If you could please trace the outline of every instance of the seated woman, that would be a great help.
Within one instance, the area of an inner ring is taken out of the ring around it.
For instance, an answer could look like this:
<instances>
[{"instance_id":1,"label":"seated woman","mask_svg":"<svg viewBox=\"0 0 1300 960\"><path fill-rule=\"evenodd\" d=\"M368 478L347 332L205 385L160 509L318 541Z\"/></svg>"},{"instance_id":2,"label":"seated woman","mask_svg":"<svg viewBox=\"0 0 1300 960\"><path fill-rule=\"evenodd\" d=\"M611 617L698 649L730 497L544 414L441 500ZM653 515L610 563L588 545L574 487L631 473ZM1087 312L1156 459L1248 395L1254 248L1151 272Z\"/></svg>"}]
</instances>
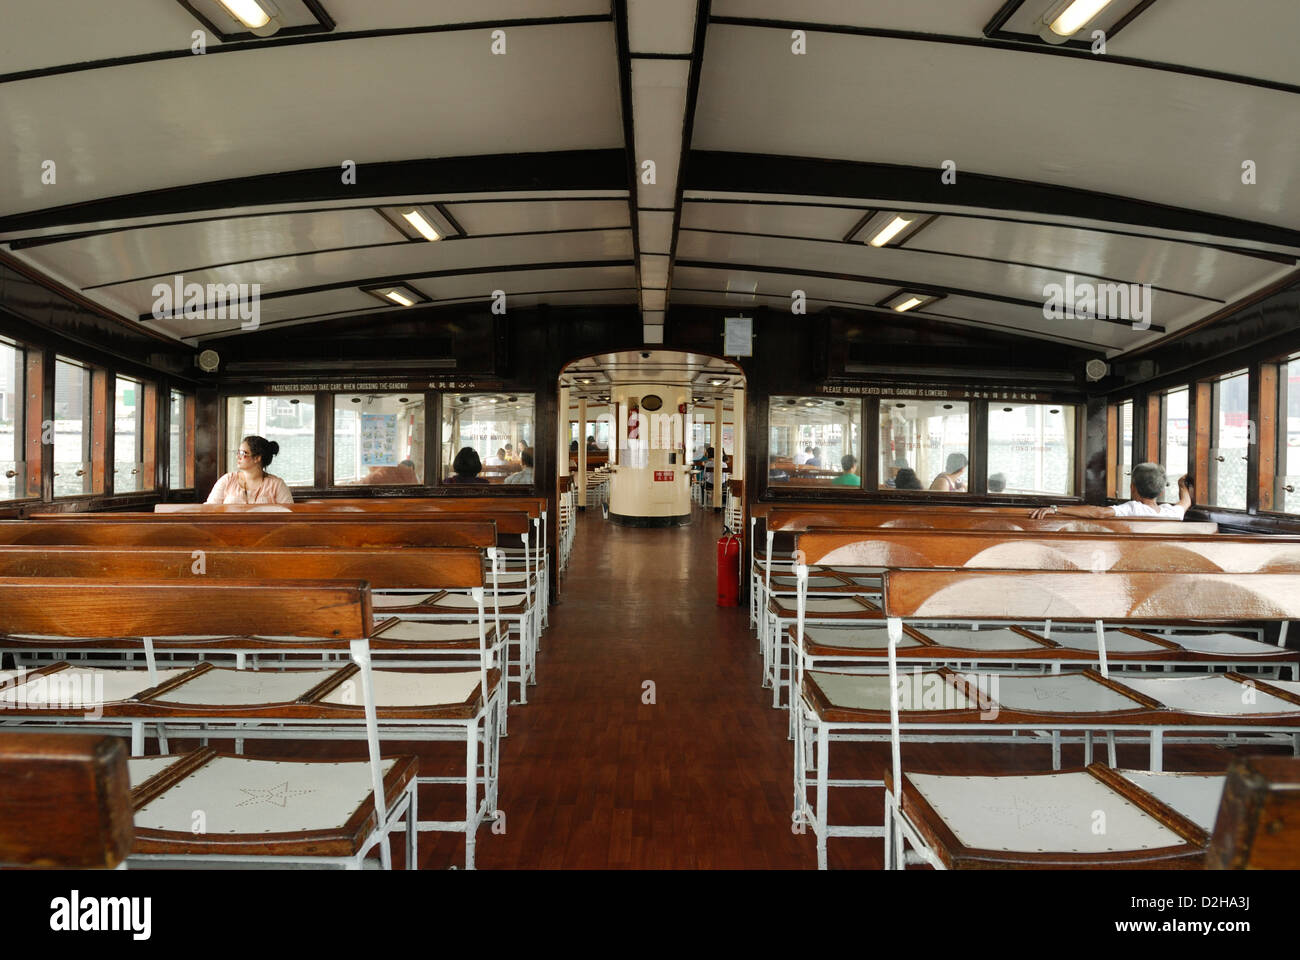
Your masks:
<instances>
[{"instance_id":1,"label":"seated woman","mask_svg":"<svg viewBox=\"0 0 1300 960\"><path fill-rule=\"evenodd\" d=\"M847 454L841 458L841 466L842 472L831 481L833 485L860 487L862 478L854 473L857 464L857 458Z\"/></svg>"},{"instance_id":2,"label":"seated woman","mask_svg":"<svg viewBox=\"0 0 1300 960\"><path fill-rule=\"evenodd\" d=\"M212 504L288 504L294 501L286 483L280 477L264 472L280 449L278 443L255 435L246 437L242 440L237 454L237 469L219 478L205 503Z\"/></svg>"},{"instance_id":3,"label":"seated woman","mask_svg":"<svg viewBox=\"0 0 1300 960\"><path fill-rule=\"evenodd\" d=\"M453 476L444 479L444 483L451 484L488 484L487 479L479 476L482 471L483 465L476 451L470 447L465 447L458 452L452 464Z\"/></svg>"},{"instance_id":4,"label":"seated woman","mask_svg":"<svg viewBox=\"0 0 1300 960\"><path fill-rule=\"evenodd\" d=\"M895 488L901 490L920 490L924 489L919 478L913 469L909 468L900 468L895 479Z\"/></svg>"},{"instance_id":5,"label":"seated woman","mask_svg":"<svg viewBox=\"0 0 1300 960\"><path fill-rule=\"evenodd\" d=\"M521 469L505 480L505 484L520 485L531 485L534 481L534 460L532 450L528 448L523 448L520 453L520 461Z\"/></svg>"},{"instance_id":6,"label":"seated woman","mask_svg":"<svg viewBox=\"0 0 1300 960\"><path fill-rule=\"evenodd\" d=\"M493 466L500 466L506 464L506 452L504 448L498 448L495 456L489 456L484 465Z\"/></svg>"},{"instance_id":7,"label":"seated woman","mask_svg":"<svg viewBox=\"0 0 1300 960\"><path fill-rule=\"evenodd\" d=\"M965 492L965 474L968 464L967 457L960 453L952 453L947 456L945 471L936 476L930 488L933 491L948 491Z\"/></svg>"}]
</instances>

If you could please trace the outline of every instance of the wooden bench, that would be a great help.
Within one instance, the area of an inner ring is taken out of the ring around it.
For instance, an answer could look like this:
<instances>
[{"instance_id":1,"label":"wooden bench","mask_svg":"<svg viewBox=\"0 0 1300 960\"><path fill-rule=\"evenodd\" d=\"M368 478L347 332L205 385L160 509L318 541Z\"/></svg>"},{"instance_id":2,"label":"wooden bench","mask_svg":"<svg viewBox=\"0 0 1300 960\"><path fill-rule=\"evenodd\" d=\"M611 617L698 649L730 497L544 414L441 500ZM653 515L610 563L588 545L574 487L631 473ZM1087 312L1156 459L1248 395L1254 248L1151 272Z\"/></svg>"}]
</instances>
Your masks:
<instances>
[{"instance_id":1,"label":"wooden bench","mask_svg":"<svg viewBox=\"0 0 1300 960\"><path fill-rule=\"evenodd\" d=\"M1296 869L1300 864L1300 759L1275 756L1249 756L1235 761L1228 770L1223 799L1210 843L1206 865L1210 869Z\"/></svg>"},{"instance_id":2,"label":"wooden bench","mask_svg":"<svg viewBox=\"0 0 1300 960\"><path fill-rule=\"evenodd\" d=\"M117 519L111 515L87 516L80 520L46 520L0 521L0 544L27 545L85 544L131 548L139 546L280 548L291 547L495 547L498 532L494 522L485 520L458 520L409 523L400 519L368 520L302 520L290 523L265 522L249 518L168 520Z\"/></svg>"},{"instance_id":3,"label":"wooden bench","mask_svg":"<svg viewBox=\"0 0 1300 960\"><path fill-rule=\"evenodd\" d=\"M132 850L134 835L126 745L115 737L4 732L0 734L0 867L74 869L113 868L121 864Z\"/></svg>"},{"instance_id":4,"label":"wooden bench","mask_svg":"<svg viewBox=\"0 0 1300 960\"><path fill-rule=\"evenodd\" d=\"M1041 572L888 570L884 575L884 609L889 625L889 682L894 693L889 698L892 764L888 784L901 785L900 709L895 651L906 620L1014 619L1018 618L1087 619L1120 623L1163 618L1194 619L1209 623L1290 619L1300 616L1300 574L1210 574ZM929 863L942 860L930 843L935 834L933 815L952 816L910 802L908 790L886 790L886 864L903 866L903 840L911 843ZM835 832L827 829L826 808L828 726L820 722L814 707L805 718L817 728L817 807L811 818L819 839L819 864L825 865L824 839ZM1271 702L1300 704L1300 686L1279 689ZM968 833L965 846L1011 854L1018 852L1003 845L984 846ZM927 774L933 793L963 779ZM1152 729L1152 770L1159 773L1160 729ZM796 739L796 770L803 769L802 735ZM1203 681L1242 683L1247 678L1216 677L1194 678ZM1152 689L1148 680L1137 691ZM1120 684L1137 685L1131 677ZM1138 848L1149 842L1137 839ZM1102 677L1108 675L1102 660ZM1103 856L1097 865L1107 865Z\"/></svg>"},{"instance_id":5,"label":"wooden bench","mask_svg":"<svg viewBox=\"0 0 1300 960\"><path fill-rule=\"evenodd\" d=\"M488 651L481 564L460 562L437 574L445 583L459 573L463 586L477 580L480 661L475 671L373 671L370 638L375 632L369 589L359 581L232 581L116 583L81 579L0 578L0 626L7 646L28 649L55 648L85 641L91 648L144 650L146 670L109 670L57 663L6 680L1 717L23 724L107 724L128 728L137 753L143 749L143 726L162 721L201 733L223 729L236 737L363 738L367 741L375 827L366 848L381 844L381 858L388 864L387 835L410 803L407 830L413 867L416 782L456 782L466 786L466 812L462 821L420 821L418 828L464 832L467 866L473 866L476 827L495 810L499 760L500 674ZM396 767L379 755L379 730L399 740L464 739L467 767L464 777L432 778L399 777L403 803L390 811L385 796ZM347 651L357 665L268 673L218 669L209 664L159 671L155 653L214 648L259 653L278 651L292 658L307 652ZM152 846L150 856L243 856L240 845L227 836L200 850L189 836L168 852ZM39 694L47 689L84 690L88 678L99 686L89 715L84 702L53 702ZM295 848L287 839L272 856L319 861L309 842ZM331 863L358 867L366 851L358 848ZM319 766L303 772L310 783L328 768ZM339 688L359 681L360 690L345 696Z\"/></svg>"}]
</instances>

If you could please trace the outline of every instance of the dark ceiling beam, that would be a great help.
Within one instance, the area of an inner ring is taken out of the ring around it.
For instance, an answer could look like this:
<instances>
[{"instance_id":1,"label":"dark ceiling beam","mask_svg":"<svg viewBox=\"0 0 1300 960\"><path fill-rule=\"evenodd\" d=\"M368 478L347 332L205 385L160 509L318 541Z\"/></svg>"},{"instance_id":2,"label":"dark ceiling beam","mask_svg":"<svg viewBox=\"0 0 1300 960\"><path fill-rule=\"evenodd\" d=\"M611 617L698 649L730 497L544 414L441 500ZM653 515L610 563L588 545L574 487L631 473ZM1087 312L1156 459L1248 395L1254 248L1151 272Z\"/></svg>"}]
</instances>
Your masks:
<instances>
[{"instance_id":1,"label":"dark ceiling beam","mask_svg":"<svg viewBox=\"0 0 1300 960\"><path fill-rule=\"evenodd\" d=\"M729 272L750 272L785 275L797 278L804 277L889 286L906 292L950 296L960 296L1030 308L1041 312L1044 306L1043 300L1032 300L991 293L986 291L969 290L923 282L918 282L890 277L867 276L831 271L810 270L794 267L691 260L679 260L677 266ZM1127 327L1131 326L1131 321L1122 319L1097 316L1091 319ZM1152 323L1148 329L1154 332L1164 333L1164 326Z\"/></svg>"},{"instance_id":2,"label":"dark ceiling beam","mask_svg":"<svg viewBox=\"0 0 1300 960\"><path fill-rule=\"evenodd\" d=\"M698 100L707 30L711 14L712 0L698 0L683 125L681 155L679 159L678 174L667 278L666 298L670 301L680 225L682 217L687 161L690 152Z\"/></svg>"},{"instance_id":3,"label":"dark ceiling beam","mask_svg":"<svg viewBox=\"0 0 1300 960\"><path fill-rule=\"evenodd\" d=\"M796 29L805 31L962 46L1086 60L1103 68L1107 65L1128 66L1192 76L1295 94L1300 94L1300 86L1283 82L1171 63L1108 54L1102 57L1092 53L1090 48L1076 48L1071 46L997 39L985 36L950 35L839 24L727 16L713 17L713 24L766 28L789 32Z\"/></svg>"},{"instance_id":4,"label":"dark ceiling beam","mask_svg":"<svg viewBox=\"0 0 1300 960\"><path fill-rule=\"evenodd\" d=\"M0 234L149 217L174 217L195 212L279 204L314 203L429 194L431 184L436 184L440 194L506 192L510 191L621 190L628 189L625 150L608 149L412 160L380 163L358 163L355 184L343 184L341 165L216 181L107 198L0 218Z\"/></svg>"},{"instance_id":5,"label":"dark ceiling beam","mask_svg":"<svg viewBox=\"0 0 1300 960\"><path fill-rule=\"evenodd\" d=\"M634 264L634 279L638 292L638 310L640 306L641 267L637 185L637 160L635 156L635 145L631 69L631 63L627 0L612 0L612 10L614 19L624 143L625 170L625 187L628 191L628 203L631 226Z\"/></svg>"},{"instance_id":6,"label":"dark ceiling beam","mask_svg":"<svg viewBox=\"0 0 1300 960\"><path fill-rule=\"evenodd\" d=\"M939 168L784 156L692 150L683 180L689 190L849 198L903 205L921 203L949 207L1006 210L1102 223L1124 224L1161 229L1180 234L1241 241L1300 250L1300 231L1108 194L960 171L954 184L942 184Z\"/></svg>"}]
</instances>

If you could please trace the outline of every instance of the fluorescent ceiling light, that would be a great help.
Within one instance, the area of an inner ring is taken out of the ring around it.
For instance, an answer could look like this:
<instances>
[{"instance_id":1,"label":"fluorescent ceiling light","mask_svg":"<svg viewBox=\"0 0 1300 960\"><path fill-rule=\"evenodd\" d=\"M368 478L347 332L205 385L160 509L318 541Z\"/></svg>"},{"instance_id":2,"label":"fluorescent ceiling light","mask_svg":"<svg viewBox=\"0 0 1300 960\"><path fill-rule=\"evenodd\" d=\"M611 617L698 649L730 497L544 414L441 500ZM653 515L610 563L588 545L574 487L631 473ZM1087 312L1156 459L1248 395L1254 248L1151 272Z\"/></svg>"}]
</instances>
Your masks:
<instances>
[{"instance_id":1,"label":"fluorescent ceiling light","mask_svg":"<svg viewBox=\"0 0 1300 960\"><path fill-rule=\"evenodd\" d=\"M1111 0L1074 0L1049 26L1052 31L1061 36L1068 37L1078 32L1103 9L1108 6Z\"/></svg>"},{"instance_id":2,"label":"fluorescent ceiling light","mask_svg":"<svg viewBox=\"0 0 1300 960\"><path fill-rule=\"evenodd\" d=\"M886 244L904 229L912 223L913 219L906 219L901 216L895 216L893 220L869 241L871 246L880 247Z\"/></svg>"},{"instance_id":3,"label":"fluorescent ceiling light","mask_svg":"<svg viewBox=\"0 0 1300 960\"><path fill-rule=\"evenodd\" d=\"M383 295L394 302L407 307L415 305L413 301L396 290L389 290Z\"/></svg>"},{"instance_id":4,"label":"fluorescent ceiling light","mask_svg":"<svg viewBox=\"0 0 1300 960\"><path fill-rule=\"evenodd\" d=\"M403 218L429 242L440 240L442 236L417 209L402 214Z\"/></svg>"},{"instance_id":5,"label":"fluorescent ceiling light","mask_svg":"<svg viewBox=\"0 0 1300 960\"><path fill-rule=\"evenodd\" d=\"M924 302L922 298L912 296L903 302L893 307L896 312L905 312L914 308Z\"/></svg>"},{"instance_id":6,"label":"fluorescent ceiling light","mask_svg":"<svg viewBox=\"0 0 1300 960\"><path fill-rule=\"evenodd\" d=\"M264 27L272 20L272 16L255 0L219 0L220 4L235 18L248 28L254 30Z\"/></svg>"},{"instance_id":7,"label":"fluorescent ceiling light","mask_svg":"<svg viewBox=\"0 0 1300 960\"><path fill-rule=\"evenodd\" d=\"M716 386L720 386L726 384L728 380L720 378L715 379L710 379L709 381L710 385Z\"/></svg>"}]
</instances>

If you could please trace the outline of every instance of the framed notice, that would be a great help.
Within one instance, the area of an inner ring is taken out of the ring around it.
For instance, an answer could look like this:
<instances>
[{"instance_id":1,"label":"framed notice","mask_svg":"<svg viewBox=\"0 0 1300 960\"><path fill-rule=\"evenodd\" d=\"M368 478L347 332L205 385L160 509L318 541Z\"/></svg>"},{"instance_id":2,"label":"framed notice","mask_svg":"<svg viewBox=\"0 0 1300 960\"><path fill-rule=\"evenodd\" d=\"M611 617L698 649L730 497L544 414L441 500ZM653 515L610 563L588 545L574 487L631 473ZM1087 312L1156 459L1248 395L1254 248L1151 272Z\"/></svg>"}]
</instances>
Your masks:
<instances>
[{"instance_id":1,"label":"framed notice","mask_svg":"<svg viewBox=\"0 0 1300 960\"><path fill-rule=\"evenodd\" d=\"M361 453L361 465L366 467L379 466L397 466L399 462L397 453L398 449L397 414L362 414L360 435Z\"/></svg>"},{"instance_id":2,"label":"framed notice","mask_svg":"<svg viewBox=\"0 0 1300 960\"><path fill-rule=\"evenodd\" d=\"M724 321L724 356L751 357L753 348L753 318L737 317L726 317Z\"/></svg>"}]
</instances>

